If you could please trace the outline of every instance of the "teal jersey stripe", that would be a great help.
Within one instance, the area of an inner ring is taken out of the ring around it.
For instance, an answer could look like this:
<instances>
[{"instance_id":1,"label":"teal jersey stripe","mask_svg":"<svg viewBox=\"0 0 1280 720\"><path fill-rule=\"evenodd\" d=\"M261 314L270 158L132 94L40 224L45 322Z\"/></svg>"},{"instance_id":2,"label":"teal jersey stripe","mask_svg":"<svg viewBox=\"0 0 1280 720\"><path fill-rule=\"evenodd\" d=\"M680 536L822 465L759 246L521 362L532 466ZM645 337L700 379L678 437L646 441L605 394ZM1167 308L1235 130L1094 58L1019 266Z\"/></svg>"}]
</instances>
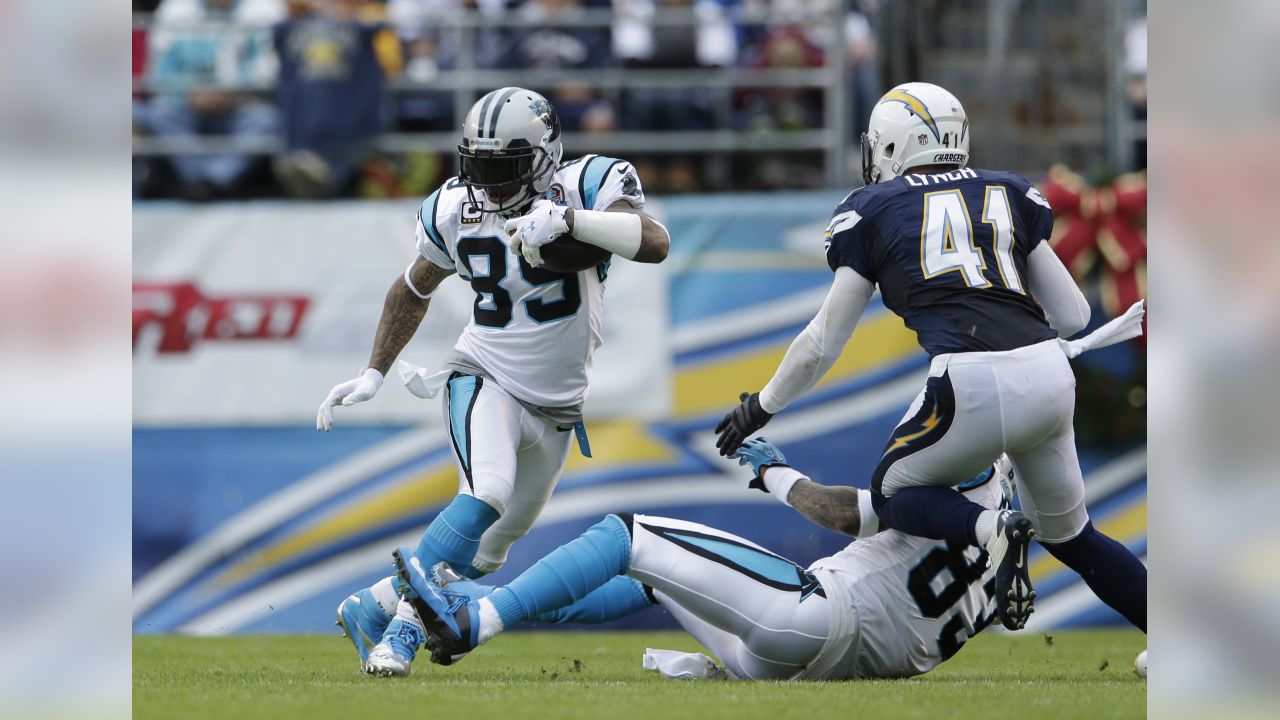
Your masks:
<instances>
[{"instance_id":1,"label":"teal jersey stripe","mask_svg":"<svg viewBox=\"0 0 1280 720\"><path fill-rule=\"evenodd\" d=\"M670 530L671 536L714 553L727 560L758 575L781 584L800 587L797 566L790 562L755 549L712 539L682 534L678 531Z\"/></svg>"},{"instance_id":2,"label":"teal jersey stripe","mask_svg":"<svg viewBox=\"0 0 1280 720\"><path fill-rule=\"evenodd\" d=\"M594 210L598 193L606 178L607 174L614 164L622 162L618 159L602 156L596 156L591 159L583 170L580 179L580 195L583 199L583 210Z\"/></svg>"},{"instance_id":3,"label":"teal jersey stripe","mask_svg":"<svg viewBox=\"0 0 1280 720\"><path fill-rule=\"evenodd\" d=\"M434 244L448 256L452 256L445 245L436 225L436 212L439 200L440 188L438 188L423 201L420 212L420 219L424 229Z\"/></svg>"}]
</instances>

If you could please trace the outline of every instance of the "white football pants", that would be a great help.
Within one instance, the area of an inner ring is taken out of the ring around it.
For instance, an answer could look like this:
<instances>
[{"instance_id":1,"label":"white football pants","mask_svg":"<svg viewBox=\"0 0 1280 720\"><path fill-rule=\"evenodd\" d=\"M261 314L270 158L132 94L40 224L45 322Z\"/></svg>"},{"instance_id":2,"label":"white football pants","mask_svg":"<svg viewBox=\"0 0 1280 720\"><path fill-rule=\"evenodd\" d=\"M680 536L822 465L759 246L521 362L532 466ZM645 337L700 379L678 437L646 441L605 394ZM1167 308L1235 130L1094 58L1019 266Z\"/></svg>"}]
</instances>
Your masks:
<instances>
[{"instance_id":1,"label":"white football pants","mask_svg":"<svg viewBox=\"0 0 1280 720\"><path fill-rule=\"evenodd\" d=\"M1021 507L1033 522L1041 542L1061 542L1075 537L1089 520L1084 501L1084 484L1075 448L1073 422L1076 378L1057 339L1009 351L944 354L933 358L928 381L894 431L872 479L871 488L887 497L906 487L928 485L951 486L975 476L1004 451L1011 459Z\"/></svg>"},{"instance_id":2,"label":"white football pants","mask_svg":"<svg viewBox=\"0 0 1280 720\"><path fill-rule=\"evenodd\" d=\"M652 588L657 599L691 635L713 652L734 676L741 679L790 679L800 674L819 653L827 640L830 608L825 592L813 575L801 567L743 538L701 524L660 517L632 515L632 555L629 576Z\"/></svg>"},{"instance_id":3,"label":"white football pants","mask_svg":"<svg viewBox=\"0 0 1280 720\"><path fill-rule=\"evenodd\" d=\"M443 406L446 426L454 449L459 475L459 493L473 496L496 508L501 518L483 534L474 563L475 568L486 573L494 572L505 563L510 546L528 533L557 484L568 456L572 432L558 429L557 424L535 415L494 382L457 372L447 383Z\"/></svg>"}]
</instances>

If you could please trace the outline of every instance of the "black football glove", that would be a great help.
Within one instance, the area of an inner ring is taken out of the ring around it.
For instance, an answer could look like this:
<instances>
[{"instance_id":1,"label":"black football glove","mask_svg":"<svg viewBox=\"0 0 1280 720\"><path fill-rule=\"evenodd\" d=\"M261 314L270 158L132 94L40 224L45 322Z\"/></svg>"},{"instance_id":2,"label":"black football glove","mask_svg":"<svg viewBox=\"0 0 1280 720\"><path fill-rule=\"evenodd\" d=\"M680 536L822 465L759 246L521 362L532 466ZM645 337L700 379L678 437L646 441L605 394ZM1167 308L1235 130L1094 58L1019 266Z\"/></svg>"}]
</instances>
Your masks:
<instances>
[{"instance_id":1,"label":"black football glove","mask_svg":"<svg viewBox=\"0 0 1280 720\"><path fill-rule=\"evenodd\" d=\"M773 415L763 410L760 404L758 393L750 393L743 392L740 396L741 404L722 419L715 429L718 436L716 446L721 456L728 456L742 444L744 440L767 424Z\"/></svg>"}]
</instances>

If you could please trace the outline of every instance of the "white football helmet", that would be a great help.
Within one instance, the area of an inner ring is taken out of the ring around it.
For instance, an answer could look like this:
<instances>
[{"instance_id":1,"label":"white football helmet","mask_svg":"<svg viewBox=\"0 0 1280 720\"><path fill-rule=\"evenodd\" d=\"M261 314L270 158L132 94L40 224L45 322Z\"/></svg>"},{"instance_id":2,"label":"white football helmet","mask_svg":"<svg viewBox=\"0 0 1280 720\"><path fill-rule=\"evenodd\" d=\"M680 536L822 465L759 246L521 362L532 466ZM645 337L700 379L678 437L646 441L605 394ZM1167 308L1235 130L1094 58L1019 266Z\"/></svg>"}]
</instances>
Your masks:
<instances>
[{"instance_id":1,"label":"white football helmet","mask_svg":"<svg viewBox=\"0 0 1280 720\"><path fill-rule=\"evenodd\" d=\"M542 95L523 88L505 87L486 94L473 105L465 118L462 144L458 146L460 178L466 184L473 204L483 212L510 214L545 193L562 158L561 127L555 110Z\"/></svg>"},{"instance_id":2,"label":"white football helmet","mask_svg":"<svg viewBox=\"0 0 1280 720\"><path fill-rule=\"evenodd\" d=\"M969 138L967 132L967 116L959 100L951 93L940 86L921 82L912 82L895 86L879 100L871 114L867 132L862 135L862 169L864 182L868 185L893 179L913 167L938 164L966 167L969 157Z\"/></svg>"}]
</instances>

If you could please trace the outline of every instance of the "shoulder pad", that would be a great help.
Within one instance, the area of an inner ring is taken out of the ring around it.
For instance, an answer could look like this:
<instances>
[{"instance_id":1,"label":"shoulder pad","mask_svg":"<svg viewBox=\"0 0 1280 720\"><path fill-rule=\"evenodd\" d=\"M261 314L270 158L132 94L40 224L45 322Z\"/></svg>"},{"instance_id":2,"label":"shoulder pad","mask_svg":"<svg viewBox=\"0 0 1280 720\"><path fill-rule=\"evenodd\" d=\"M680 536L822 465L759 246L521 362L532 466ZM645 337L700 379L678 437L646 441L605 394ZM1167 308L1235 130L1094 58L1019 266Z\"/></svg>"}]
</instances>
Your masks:
<instances>
[{"instance_id":1,"label":"shoulder pad","mask_svg":"<svg viewBox=\"0 0 1280 720\"><path fill-rule=\"evenodd\" d=\"M421 209L421 216L424 228L434 244L447 254L450 240L458 234L458 228L481 222L483 216L471 203L465 184L456 178L451 178L439 187L422 202Z\"/></svg>"}]
</instances>

